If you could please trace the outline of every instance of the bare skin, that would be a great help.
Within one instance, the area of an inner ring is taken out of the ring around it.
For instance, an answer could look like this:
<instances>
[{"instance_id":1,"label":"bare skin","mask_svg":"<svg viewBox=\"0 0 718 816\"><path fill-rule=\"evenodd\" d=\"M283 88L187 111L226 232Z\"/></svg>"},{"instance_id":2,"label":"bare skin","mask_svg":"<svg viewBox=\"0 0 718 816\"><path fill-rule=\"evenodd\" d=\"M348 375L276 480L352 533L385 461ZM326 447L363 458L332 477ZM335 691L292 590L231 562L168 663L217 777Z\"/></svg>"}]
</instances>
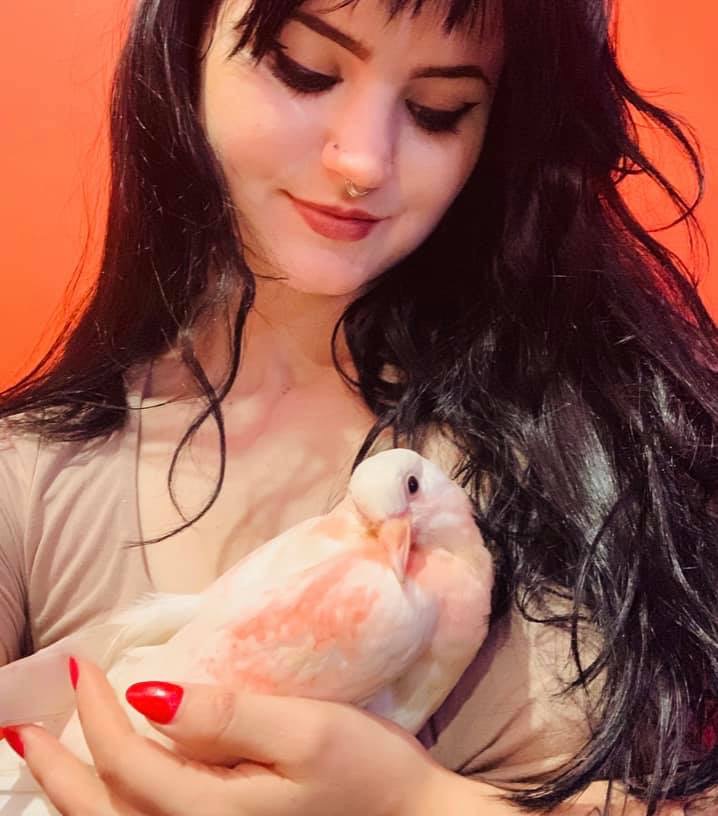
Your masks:
<instances>
[{"instance_id":1,"label":"bare skin","mask_svg":"<svg viewBox=\"0 0 718 816\"><path fill-rule=\"evenodd\" d=\"M281 341L262 336L265 351L277 355L267 366L267 374L251 383L253 357L243 369L224 405L227 434L227 468L221 495L206 515L190 527L169 539L145 548L148 566L157 590L190 593L201 590L251 550L302 520L325 513L344 495L354 457L373 421L370 412L330 366L291 362L282 357ZM182 524L182 519L172 504L167 488L167 475L172 452L201 404L195 399L160 404L142 412L138 472L139 516L144 537L158 536ZM182 459L177 474L177 498L186 515L201 509L215 482L219 464L216 426L208 419ZM161 403L176 384L164 381L160 365L159 376L153 376L147 405ZM171 363L165 367L172 374L179 366Z\"/></svg>"}]
</instances>

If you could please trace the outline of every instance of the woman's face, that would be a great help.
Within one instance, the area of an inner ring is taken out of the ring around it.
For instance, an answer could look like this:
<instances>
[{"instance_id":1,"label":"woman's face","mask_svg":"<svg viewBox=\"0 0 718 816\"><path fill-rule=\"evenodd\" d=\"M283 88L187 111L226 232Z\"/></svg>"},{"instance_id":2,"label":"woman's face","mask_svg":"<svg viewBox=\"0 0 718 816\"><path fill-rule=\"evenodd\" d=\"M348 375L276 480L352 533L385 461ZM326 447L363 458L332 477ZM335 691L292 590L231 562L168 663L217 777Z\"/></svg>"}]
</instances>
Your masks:
<instances>
[{"instance_id":1,"label":"woman's face","mask_svg":"<svg viewBox=\"0 0 718 816\"><path fill-rule=\"evenodd\" d=\"M223 167L237 211L247 260L255 274L281 279L294 290L321 295L357 296L364 285L413 251L430 233L463 186L479 155L502 62L501 32L489 20L484 32L456 32L449 36L442 32L442 18L426 7L417 18L401 12L390 23L382 0L361 0L355 5L328 12L333 0L307 0L281 30L276 47L255 68L247 50L230 57L240 36L235 27L248 6L247 0L234 0L223 5L203 67L202 113L208 137ZM364 210L364 217L343 219L317 211L315 207ZM361 198L350 198L344 185L347 179L370 192Z\"/></svg>"}]
</instances>

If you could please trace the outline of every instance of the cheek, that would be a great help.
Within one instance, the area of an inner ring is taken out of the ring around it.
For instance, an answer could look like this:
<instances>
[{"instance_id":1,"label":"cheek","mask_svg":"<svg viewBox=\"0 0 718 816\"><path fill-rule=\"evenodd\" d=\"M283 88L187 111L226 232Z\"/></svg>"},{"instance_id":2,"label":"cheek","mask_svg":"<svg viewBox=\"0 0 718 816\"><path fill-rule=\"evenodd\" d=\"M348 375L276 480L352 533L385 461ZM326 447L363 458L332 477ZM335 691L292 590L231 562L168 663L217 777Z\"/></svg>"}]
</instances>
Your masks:
<instances>
[{"instance_id":1,"label":"cheek","mask_svg":"<svg viewBox=\"0 0 718 816\"><path fill-rule=\"evenodd\" d=\"M281 105L276 91L266 86L266 82L249 82L239 71L236 76L221 78L207 77L205 88L204 118L207 135L230 181L277 176L278 169L284 169L306 154L302 113L297 105L284 99Z\"/></svg>"},{"instance_id":2,"label":"cheek","mask_svg":"<svg viewBox=\"0 0 718 816\"><path fill-rule=\"evenodd\" d=\"M407 173L406 178L411 180L415 212L425 220L427 229L432 229L439 221L465 184L478 158L481 140L477 139L470 142L466 141L443 145L439 139L434 149L426 149L416 156L411 173Z\"/></svg>"}]
</instances>

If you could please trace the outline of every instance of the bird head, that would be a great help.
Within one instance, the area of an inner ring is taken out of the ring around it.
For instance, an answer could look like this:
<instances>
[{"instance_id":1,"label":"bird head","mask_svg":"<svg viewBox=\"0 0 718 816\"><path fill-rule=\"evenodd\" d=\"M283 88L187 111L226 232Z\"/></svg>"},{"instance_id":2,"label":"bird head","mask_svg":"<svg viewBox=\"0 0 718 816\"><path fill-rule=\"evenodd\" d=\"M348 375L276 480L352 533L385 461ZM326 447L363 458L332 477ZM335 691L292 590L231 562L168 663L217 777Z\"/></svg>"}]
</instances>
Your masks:
<instances>
[{"instance_id":1,"label":"bird head","mask_svg":"<svg viewBox=\"0 0 718 816\"><path fill-rule=\"evenodd\" d=\"M357 509L370 525L382 525L391 519L408 519L411 532L411 544L421 548L443 547L453 552L466 546L467 538L474 542L480 539L474 520L471 502L462 488L454 482L436 465L416 452L408 449L399 448L379 453L362 462L355 470L349 483L349 493Z\"/></svg>"}]
</instances>

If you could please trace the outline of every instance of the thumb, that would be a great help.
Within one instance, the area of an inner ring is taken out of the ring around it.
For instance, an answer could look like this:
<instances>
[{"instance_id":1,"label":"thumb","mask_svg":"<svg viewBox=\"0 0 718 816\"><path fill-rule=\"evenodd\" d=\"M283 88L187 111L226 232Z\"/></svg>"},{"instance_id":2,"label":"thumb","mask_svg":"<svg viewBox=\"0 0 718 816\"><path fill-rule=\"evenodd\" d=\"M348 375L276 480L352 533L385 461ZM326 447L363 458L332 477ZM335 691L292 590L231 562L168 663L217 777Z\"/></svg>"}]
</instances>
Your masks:
<instances>
[{"instance_id":1,"label":"thumb","mask_svg":"<svg viewBox=\"0 0 718 816\"><path fill-rule=\"evenodd\" d=\"M126 698L129 704L146 717L154 728L175 742L179 753L189 758L216 765L232 766L247 760L266 765L293 764L301 747L306 730L302 727L302 720L308 726L313 701L296 698L272 696L236 691L230 687L198 684L178 684L156 681L134 683L126 690Z\"/></svg>"}]
</instances>

